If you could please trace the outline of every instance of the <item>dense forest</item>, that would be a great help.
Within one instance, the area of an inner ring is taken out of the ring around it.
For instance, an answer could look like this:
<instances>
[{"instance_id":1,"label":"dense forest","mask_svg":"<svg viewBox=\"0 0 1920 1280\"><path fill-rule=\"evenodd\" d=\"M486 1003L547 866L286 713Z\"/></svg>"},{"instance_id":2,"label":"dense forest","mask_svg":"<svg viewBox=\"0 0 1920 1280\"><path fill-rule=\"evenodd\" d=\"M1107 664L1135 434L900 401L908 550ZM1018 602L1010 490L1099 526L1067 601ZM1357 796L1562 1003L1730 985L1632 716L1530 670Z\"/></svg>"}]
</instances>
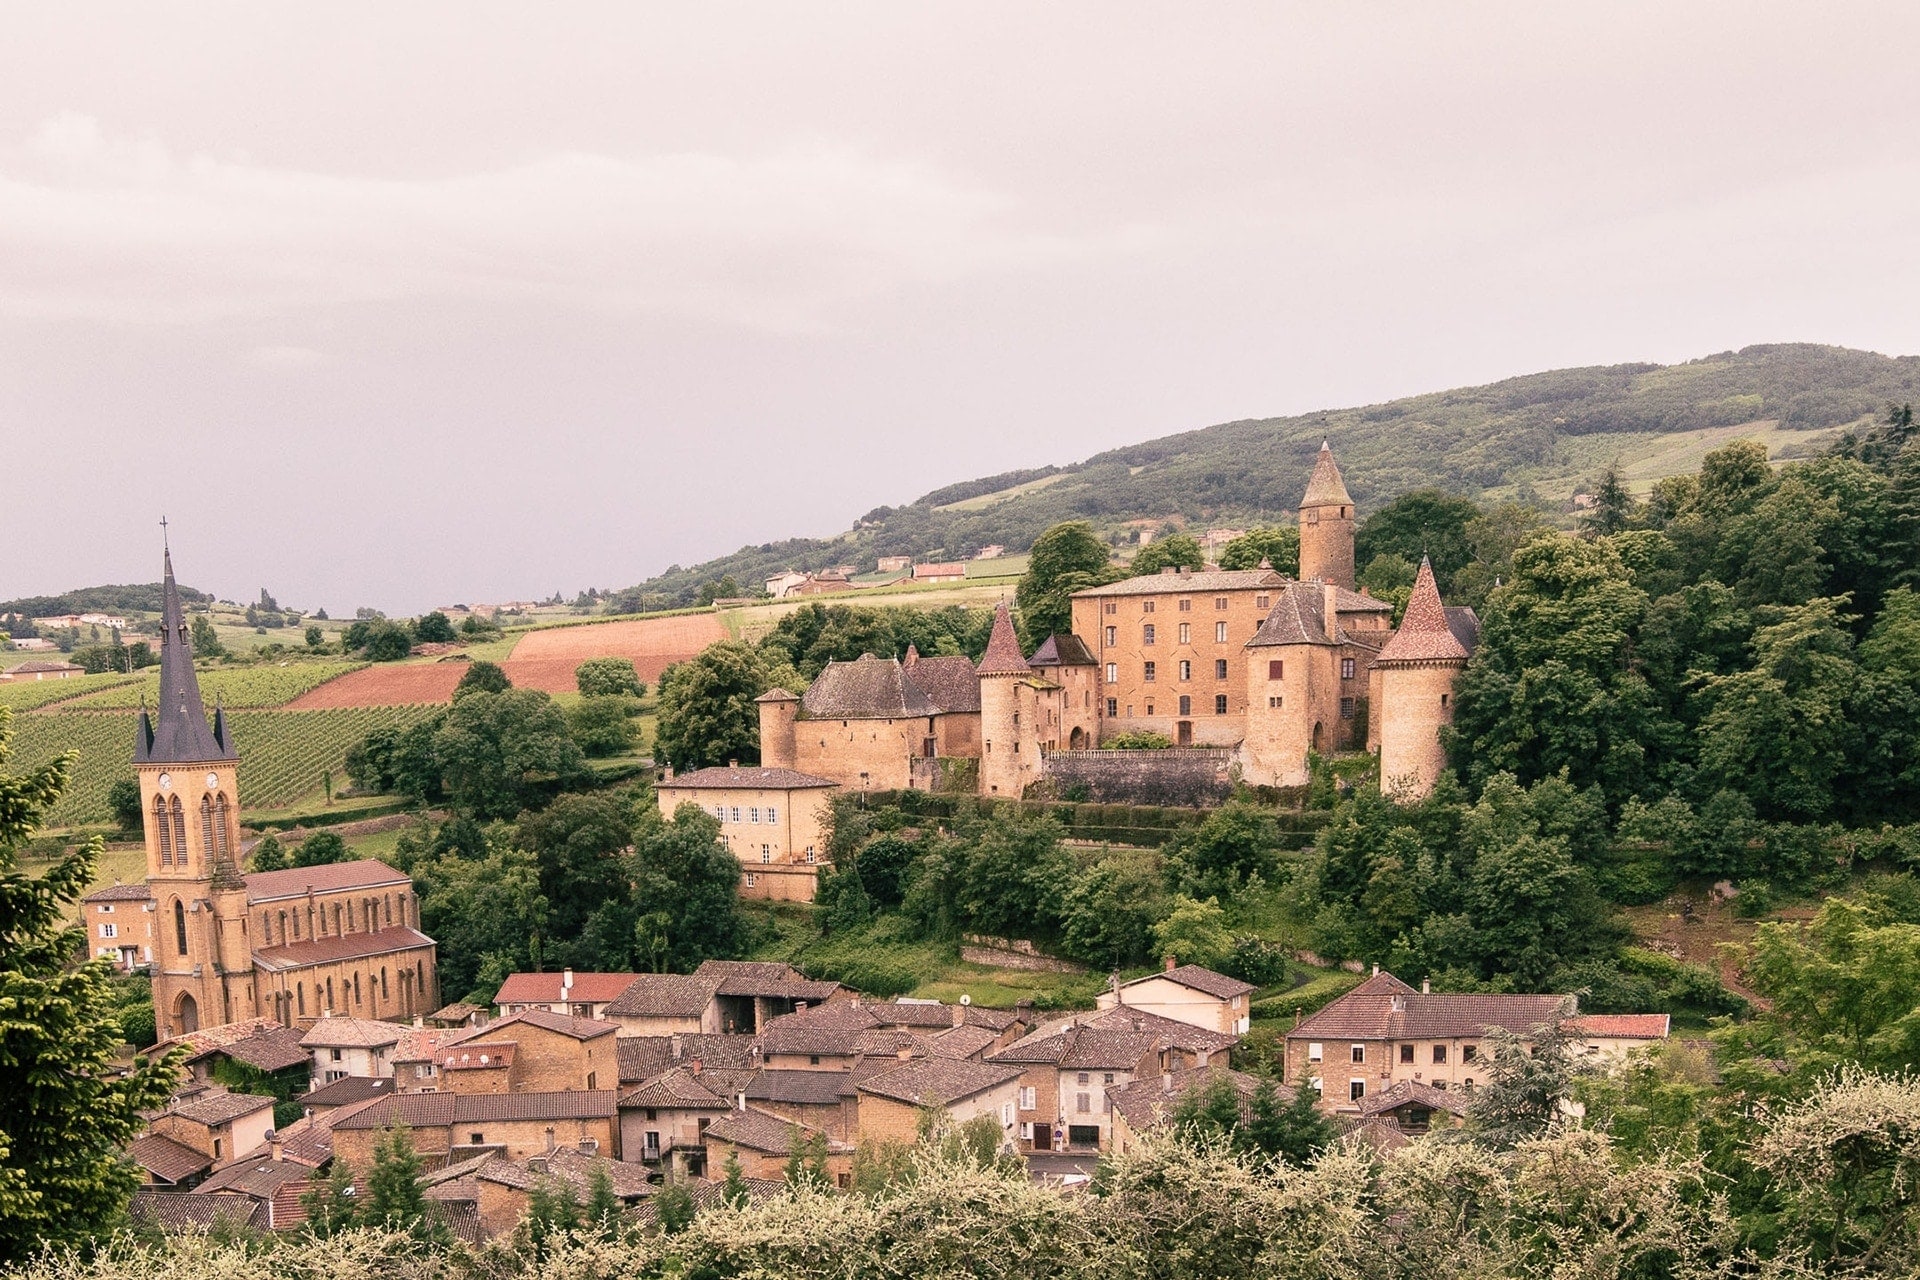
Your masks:
<instances>
[{"instance_id":1,"label":"dense forest","mask_svg":"<svg viewBox=\"0 0 1920 1280\"><path fill-rule=\"evenodd\" d=\"M1889 404L1920 400L1920 357L1893 358L1843 348L1799 344L1750 347L1672 366L1637 364L1561 370L1362 407L1222 424L1109 451L1072 465L1017 471L943 487L908 504L873 508L836 539L799 538L747 547L702 565L673 569L614 596L620 610L692 603L703 585L728 576L748 585L784 568L816 569L848 561L870 568L877 555L964 556L987 543L1022 550L1056 522L1083 518L1116 538L1127 520L1171 517L1233 525L1276 522L1297 503L1321 438L1332 438L1361 512L1376 510L1394 495L1431 485L1474 498L1496 489L1526 490L1534 479L1582 472L1587 440L1604 436L1611 444L1586 478L1594 480L1613 452L1631 452L1635 439L1767 420L1798 434L1864 423ZM1785 452L1817 453L1826 441L1811 435Z\"/></svg>"}]
</instances>

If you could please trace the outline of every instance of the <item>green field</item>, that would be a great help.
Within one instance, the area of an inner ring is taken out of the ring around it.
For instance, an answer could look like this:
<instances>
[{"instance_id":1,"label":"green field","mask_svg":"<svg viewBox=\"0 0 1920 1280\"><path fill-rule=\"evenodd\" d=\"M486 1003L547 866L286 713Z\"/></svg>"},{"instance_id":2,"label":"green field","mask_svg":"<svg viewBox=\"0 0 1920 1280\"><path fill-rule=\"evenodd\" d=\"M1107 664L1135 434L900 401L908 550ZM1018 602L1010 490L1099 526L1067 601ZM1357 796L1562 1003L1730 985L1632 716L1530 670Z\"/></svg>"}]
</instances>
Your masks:
<instances>
[{"instance_id":1,"label":"green field","mask_svg":"<svg viewBox=\"0 0 1920 1280\"><path fill-rule=\"evenodd\" d=\"M324 772L332 771L336 787L345 785L343 764L346 751L368 732L379 727L411 725L437 712L431 705L303 711L241 710L228 717L242 756L239 785L247 809L283 808L322 791ZM67 750L80 753L65 795L48 816L47 826L61 828L107 821L106 793L116 779L130 776L136 715L124 712L90 712L15 716L10 772L33 768Z\"/></svg>"},{"instance_id":2,"label":"green field","mask_svg":"<svg viewBox=\"0 0 1920 1280\"><path fill-rule=\"evenodd\" d=\"M0 684L0 705L22 712L61 701L91 695L122 685L131 685L139 682L139 677L113 673L79 676L61 680L9 682Z\"/></svg>"},{"instance_id":3,"label":"green field","mask_svg":"<svg viewBox=\"0 0 1920 1280\"><path fill-rule=\"evenodd\" d=\"M210 705L220 701L229 709L278 707L325 682L369 664L360 661L290 660L269 665L228 669L214 668L197 673L203 699ZM75 700L66 710L128 709L158 703L159 667L147 668L130 682L122 676L119 683Z\"/></svg>"}]
</instances>

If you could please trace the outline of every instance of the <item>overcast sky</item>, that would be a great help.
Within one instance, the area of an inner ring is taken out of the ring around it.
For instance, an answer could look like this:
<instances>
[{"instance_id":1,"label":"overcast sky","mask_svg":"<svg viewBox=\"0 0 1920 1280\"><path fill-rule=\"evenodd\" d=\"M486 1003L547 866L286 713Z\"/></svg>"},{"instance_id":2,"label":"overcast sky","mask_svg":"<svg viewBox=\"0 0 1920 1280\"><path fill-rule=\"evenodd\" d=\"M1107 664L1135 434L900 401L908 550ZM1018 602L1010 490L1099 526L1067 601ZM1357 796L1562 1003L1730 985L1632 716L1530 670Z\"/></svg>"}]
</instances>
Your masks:
<instances>
[{"instance_id":1,"label":"overcast sky","mask_svg":"<svg viewBox=\"0 0 1920 1280\"><path fill-rule=\"evenodd\" d=\"M352 5L6 5L0 22L0 597L155 576L159 516L168 515L183 579L241 600L265 584L287 605L411 613L438 604L617 586L751 542L841 530L865 510L978 474L1054 462L1212 422L1365 402L1566 365L1687 358L1757 342L1806 340L1920 353L1920 6L1812 4L827 5Z\"/></svg>"}]
</instances>

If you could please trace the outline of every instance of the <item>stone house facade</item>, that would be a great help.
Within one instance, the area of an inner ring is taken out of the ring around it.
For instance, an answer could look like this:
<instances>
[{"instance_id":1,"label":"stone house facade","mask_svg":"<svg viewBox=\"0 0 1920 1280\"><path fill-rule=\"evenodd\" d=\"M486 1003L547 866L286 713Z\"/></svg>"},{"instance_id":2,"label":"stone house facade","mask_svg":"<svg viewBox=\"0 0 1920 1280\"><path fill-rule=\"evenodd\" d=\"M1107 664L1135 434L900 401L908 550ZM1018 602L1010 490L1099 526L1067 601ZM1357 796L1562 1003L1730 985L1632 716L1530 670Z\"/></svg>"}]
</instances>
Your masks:
<instances>
[{"instance_id":1,"label":"stone house facade","mask_svg":"<svg viewBox=\"0 0 1920 1280\"><path fill-rule=\"evenodd\" d=\"M826 860L824 811L839 782L778 766L734 767L702 769L677 776L669 771L656 788L661 813L669 817L683 804L693 803L720 822L721 836L742 866L741 896L751 899L810 902L815 896L819 866ZM763 711L777 695L771 693L761 700Z\"/></svg>"}]
</instances>

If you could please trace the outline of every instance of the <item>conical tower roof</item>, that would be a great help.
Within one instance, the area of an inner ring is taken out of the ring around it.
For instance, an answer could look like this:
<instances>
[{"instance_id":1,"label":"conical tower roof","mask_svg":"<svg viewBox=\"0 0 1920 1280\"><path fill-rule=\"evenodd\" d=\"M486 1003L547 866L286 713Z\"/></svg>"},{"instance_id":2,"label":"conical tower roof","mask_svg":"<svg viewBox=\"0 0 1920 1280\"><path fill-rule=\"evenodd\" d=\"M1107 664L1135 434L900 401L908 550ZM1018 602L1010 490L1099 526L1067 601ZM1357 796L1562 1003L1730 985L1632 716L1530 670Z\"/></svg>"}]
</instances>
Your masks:
<instances>
[{"instance_id":1,"label":"conical tower roof","mask_svg":"<svg viewBox=\"0 0 1920 1280\"><path fill-rule=\"evenodd\" d=\"M1466 660L1470 654L1451 629L1428 557L1424 556L1400 627L1381 650L1375 663Z\"/></svg>"},{"instance_id":2,"label":"conical tower roof","mask_svg":"<svg viewBox=\"0 0 1920 1280\"><path fill-rule=\"evenodd\" d=\"M1305 493L1300 504L1301 508L1330 506L1350 506L1352 502L1328 442L1324 439Z\"/></svg>"},{"instance_id":3,"label":"conical tower roof","mask_svg":"<svg viewBox=\"0 0 1920 1280\"><path fill-rule=\"evenodd\" d=\"M1022 654L1007 604L1003 601L996 606L993 628L988 645L976 670L978 675L1028 674L1032 669Z\"/></svg>"},{"instance_id":4,"label":"conical tower roof","mask_svg":"<svg viewBox=\"0 0 1920 1280\"><path fill-rule=\"evenodd\" d=\"M135 758L136 763L183 763L227 760L237 758L221 714L210 729L193 664L190 631L179 596L169 551L164 551L162 635L161 639L159 704L151 717L143 710L136 737Z\"/></svg>"}]
</instances>

